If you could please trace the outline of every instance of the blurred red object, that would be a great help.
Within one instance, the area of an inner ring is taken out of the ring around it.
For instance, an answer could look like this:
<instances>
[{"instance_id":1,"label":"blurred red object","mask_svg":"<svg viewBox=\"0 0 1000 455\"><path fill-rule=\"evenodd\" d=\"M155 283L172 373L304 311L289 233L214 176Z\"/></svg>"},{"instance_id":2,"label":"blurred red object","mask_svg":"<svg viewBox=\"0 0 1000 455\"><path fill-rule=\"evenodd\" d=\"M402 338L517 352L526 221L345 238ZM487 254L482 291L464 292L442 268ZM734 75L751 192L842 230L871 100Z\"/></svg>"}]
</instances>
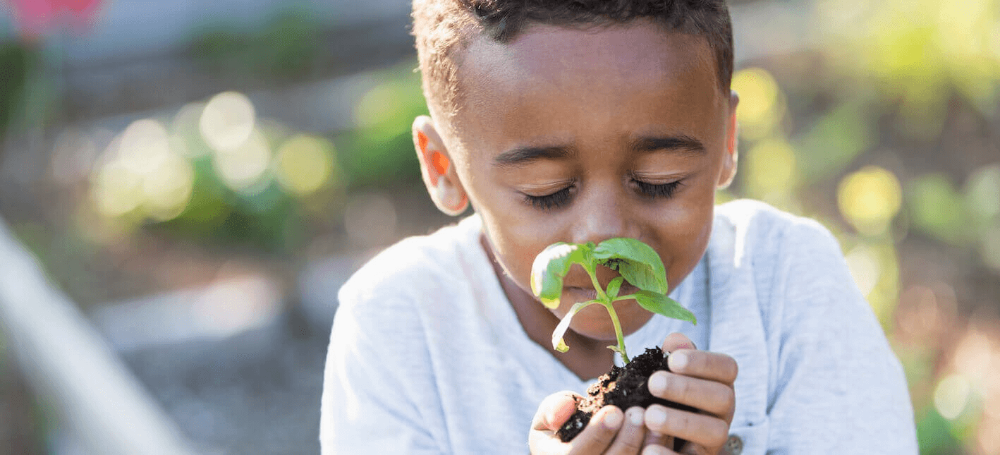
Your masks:
<instances>
[{"instance_id":1,"label":"blurred red object","mask_svg":"<svg viewBox=\"0 0 1000 455\"><path fill-rule=\"evenodd\" d=\"M65 24L78 31L86 30L90 26L102 0L5 0L13 7L13 15L21 35L27 39L35 39L51 29Z\"/></svg>"}]
</instances>

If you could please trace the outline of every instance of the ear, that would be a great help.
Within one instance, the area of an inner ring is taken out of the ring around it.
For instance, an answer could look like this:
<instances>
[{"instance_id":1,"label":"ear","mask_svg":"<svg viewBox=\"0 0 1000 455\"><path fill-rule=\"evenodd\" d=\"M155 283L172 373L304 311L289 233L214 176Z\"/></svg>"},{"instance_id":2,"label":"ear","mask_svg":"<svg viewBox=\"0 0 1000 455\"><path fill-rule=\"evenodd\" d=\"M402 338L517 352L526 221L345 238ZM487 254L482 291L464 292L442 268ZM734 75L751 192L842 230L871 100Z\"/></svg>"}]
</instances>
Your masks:
<instances>
[{"instance_id":1,"label":"ear","mask_svg":"<svg viewBox=\"0 0 1000 455\"><path fill-rule=\"evenodd\" d=\"M736 174L739 155L738 154L738 140L739 126L737 120L736 111L739 100L738 94L734 91L730 92L729 109L727 115L727 121L728 125L726 133L726 153L724 157L723 167L718 184L718 189L725 189L731 184Z\"/></svg>"},{"instance_id":2,"label":"ear","mask_svg":"<svg viewBox=\"0 0 1000 455\"><path fill-rule=\"evenodd\" d=\"M413 123L412 130L414 143L419 162L424 183L433 201L439 210L448 215L455 216L462 214L469 205L467 195L459 180L452 161L431 118L427 116L418 116Z\"/></svg>"}]
</instances>

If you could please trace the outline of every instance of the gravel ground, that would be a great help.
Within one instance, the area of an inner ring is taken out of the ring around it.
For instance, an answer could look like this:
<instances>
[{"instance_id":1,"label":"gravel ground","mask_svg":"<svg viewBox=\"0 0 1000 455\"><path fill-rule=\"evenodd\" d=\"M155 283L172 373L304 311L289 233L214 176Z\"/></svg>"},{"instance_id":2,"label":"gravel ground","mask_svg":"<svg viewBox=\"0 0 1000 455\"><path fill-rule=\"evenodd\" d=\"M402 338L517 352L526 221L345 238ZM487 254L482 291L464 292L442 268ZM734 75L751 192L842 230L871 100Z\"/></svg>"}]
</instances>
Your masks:
<instances>
[{"instance_id":1,"label":"gravel ground","mask_svg":"<svg viewBox=\"0 0 1000 455\"><path fill-rule=\"evenodd\" d=\"M319 452L318 428L324 364L328 334L313 329L294 313L287 313L266 327L217 341L195 341L142 349L124 355L124 360L196 446L211 454L314 454Z\"/></svg>"}]
</instances>

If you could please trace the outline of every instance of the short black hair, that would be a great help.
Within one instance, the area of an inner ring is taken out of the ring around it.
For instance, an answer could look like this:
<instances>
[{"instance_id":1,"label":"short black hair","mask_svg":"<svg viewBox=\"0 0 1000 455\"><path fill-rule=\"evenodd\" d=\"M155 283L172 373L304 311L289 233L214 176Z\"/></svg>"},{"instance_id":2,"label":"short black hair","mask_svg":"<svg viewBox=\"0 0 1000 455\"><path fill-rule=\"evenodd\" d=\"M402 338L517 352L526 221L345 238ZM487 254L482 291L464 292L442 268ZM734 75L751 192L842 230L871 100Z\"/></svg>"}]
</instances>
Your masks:
<instances>
[{"instance_id":1,"label":"short black hair","mask_svg":"<svg viewBox=\"0 0 1000 455\"><path fill-rule=\"evenodd\" d=\"M424 93L429 104L434 104L448 112L453 112L457 106L458 92L457 69L460 63L461 53L475 34L481 34L501 43L510 42L530 23L585 28L624 24L637 19L648 19L670 30L705 38L714 56L720 88L728 98L734 63L733 41L730 15L725 0L413 0L414 33L423 80Z\"/></svg>"}]
</instances>

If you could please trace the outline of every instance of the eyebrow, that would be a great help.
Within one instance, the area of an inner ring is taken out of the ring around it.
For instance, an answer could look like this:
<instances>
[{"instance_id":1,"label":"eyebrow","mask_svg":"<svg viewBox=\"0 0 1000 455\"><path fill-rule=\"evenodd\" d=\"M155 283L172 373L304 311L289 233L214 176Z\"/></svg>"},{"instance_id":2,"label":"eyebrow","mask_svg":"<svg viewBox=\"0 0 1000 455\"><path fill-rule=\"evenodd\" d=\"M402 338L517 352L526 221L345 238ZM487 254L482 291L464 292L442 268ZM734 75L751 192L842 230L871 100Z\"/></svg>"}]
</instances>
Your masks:
<instances>
[{"instance_id":1,"label":"eyebrow","mask_svg":"<svg viewBox=\"0 0 1000 455\"><path fill-rule=\"evenodd\" d=\"M639 152L671 151L686 155L703 155L707 152L704 144L696 138L682 134L682 135L671 136L641 137L632 143L632 148Z\"/></svg>"},{"instance_id":2,"label":"eyebrow","mask_svg":"<svg viewBox=\"0 0 1000 455\"><path fill-rule=\"evenodd\" d=\"M494 160L494 164L501 167L513 167L523 165L533 161L542 160L555 160L567 158L574 154L568 148L560 146L546 146L544 147L519 147L500 153Z\"/></svg>"}]
</instances>

